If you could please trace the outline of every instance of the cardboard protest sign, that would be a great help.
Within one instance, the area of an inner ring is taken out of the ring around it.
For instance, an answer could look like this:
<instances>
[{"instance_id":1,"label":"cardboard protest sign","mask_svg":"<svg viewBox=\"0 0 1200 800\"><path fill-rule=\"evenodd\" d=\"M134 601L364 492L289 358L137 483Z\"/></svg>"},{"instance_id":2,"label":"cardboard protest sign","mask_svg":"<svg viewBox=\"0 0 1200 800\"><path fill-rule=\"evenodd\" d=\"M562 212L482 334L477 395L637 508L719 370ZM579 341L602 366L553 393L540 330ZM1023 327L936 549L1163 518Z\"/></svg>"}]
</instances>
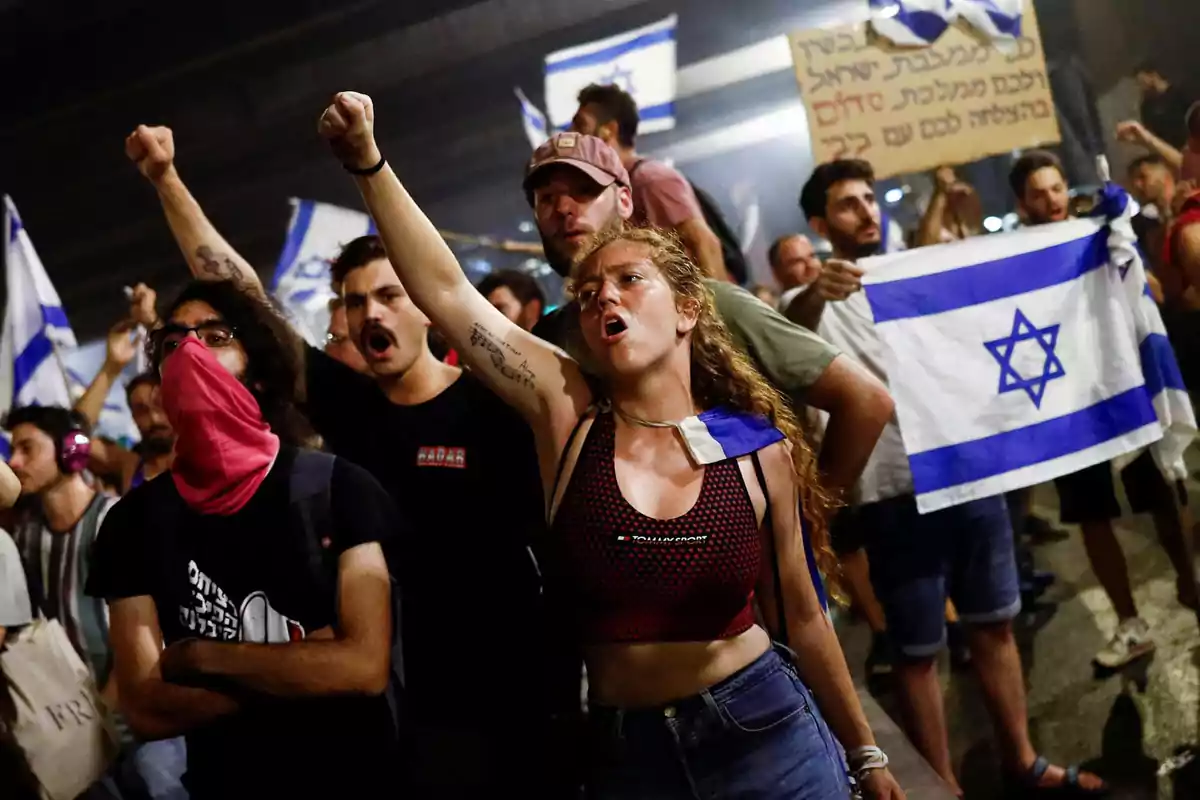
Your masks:
<instances>
[{"instance_id":1,"label":"cardboard protest sign","mask_svg":"<svg viewBox=\"0 0 1200 800\"><path fill-rule=\"evenodd\" d=\"M900 48L869 33L867 23L794 33L789 36L797 77L808 116L815 160L819 162L840 158L862 158L872 163L879 178L973 161L982 157L1060 141L1037 21L1031 7L1027 7L1021 36L1008 53L977 36L960 20L930 46Z\"/></svg>"}]
</instances>

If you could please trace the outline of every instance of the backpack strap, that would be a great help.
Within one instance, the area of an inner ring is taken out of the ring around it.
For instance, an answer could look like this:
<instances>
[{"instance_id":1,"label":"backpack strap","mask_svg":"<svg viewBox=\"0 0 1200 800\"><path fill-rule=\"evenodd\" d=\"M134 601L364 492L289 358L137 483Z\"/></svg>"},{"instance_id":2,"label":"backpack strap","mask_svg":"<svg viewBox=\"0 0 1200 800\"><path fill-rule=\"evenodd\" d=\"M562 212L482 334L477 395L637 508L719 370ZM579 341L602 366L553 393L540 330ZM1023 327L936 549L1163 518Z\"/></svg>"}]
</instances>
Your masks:
<instances>
[{"instance_id":1,"label":"backpack strap","mask_svg":"<svg viewBox=\"0 0 1200 800\"><path fill-rule=\"evenodd\" d=\"M777 619L779 630L779 639L785 646L789 646L789 638L778 557L775 531L771 518L771 503L767 483L758 453L758 450L750 454L755 473L766 502L764 518L768 526L769 557L771 561Z\"/></svg>"},{"instance_id":2,"label":"backpack strap","mask_svg":"<svg viewBox=\"0 0 1200 800\"><path fill-rule=\"evenodd\" d=\"M632 181L632 179L634 174L649 159L645 158L640 158L626 171Z\"/></svg>"},{"instance_id":3,"label":"backpack strap","mask_svg":"<svg viewBox=\"0 0 1200 800\"><path fill-rule=\"evenodd\" d=\"M300 448L296 453L289 482L290 505L304 532L304 542L311 574L322 596L331 598L336 612L338 601L338 558L323 540L332 534L334 527L332 511L332 477L336 456L325 452ZM391 680L385 692L397 739L404 734L406 716L403 694L405 676L401 632L400 587L389 569L392 617Z\"/></svg>"},{"instance_id":4,"label":"backpack strap","mask_svg":"<svg viewBox=\"0 0 1200 800\"><path fill-rule=\"evenodd\" d=\"M557 508L556 503L564 468L572 450L573 445L584 423L594 415L595 405L587 409L579 418L570 433L559 459L554 480L549 498L548 519L551 523Z\"/></svg>"},{"instance_id":5,"label":"backpack strap","mask_svg":"<svg viewBox=\"0 0 1200 800\"><path fill-rule=\"evenodd\" d=\"M296 452L290 476L289 489L290 503L304 533L303 542L311 576L315 581L321 595L332 600L336 609L338 600L337 585L338 560L330 548L322 544L322 539L332 533L331 488L335 457L331 454L313 450L301 449Z\"/></svg>"}]
</instances>

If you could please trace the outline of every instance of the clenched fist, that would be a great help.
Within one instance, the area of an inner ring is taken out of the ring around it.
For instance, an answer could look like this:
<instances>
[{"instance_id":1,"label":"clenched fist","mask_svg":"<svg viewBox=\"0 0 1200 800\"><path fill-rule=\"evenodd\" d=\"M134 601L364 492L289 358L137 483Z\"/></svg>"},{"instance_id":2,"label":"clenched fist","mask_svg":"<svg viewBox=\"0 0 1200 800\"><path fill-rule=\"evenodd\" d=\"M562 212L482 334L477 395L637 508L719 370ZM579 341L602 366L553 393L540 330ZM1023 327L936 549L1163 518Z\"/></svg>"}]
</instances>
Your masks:
<instances>
[{"instance_id":1,"label":"clenched fist","mask_svg":"<svg viewBox=\"0 0 1200 800\"><path fill-rule=\"evenodd\" d=\"M861 278L864 274L863 270L852 263L841 259L829 259L824 264L815 286L821 297L828 301L842 301L862 288Z\"/></svg>"},{"instance_id":2,"label":"clenched fist","mask_svg":"<svg viewBox=\"0 0 1200 800\"><path fill-rule=\"evenodd\" d=\"M135 163L143 176L153 182L159 180L172 169L175 152L172 130L164 126L152 127L140 124L127 138L125 144L126 155Z\"/></svg>"},{"instance_id":3,"label":"clenched fist","mask_svg":"<svg viewBox=\"0 0 1200 800\"><path fill-rule=\"evenodd\" d=\"M334 96L331 103L321 115L318 121L318 133L328 141L335 155L345 166L354 169L370 168L380 161L381 156L375 142L373 131L374 113L373 104L369 96L355 92L340 92Z\"/></svg>"},{"instance_id":4,"label":"clenched fist","mask_svg":"<svg viewBox=\"0 0 1200 800\"><path fill-rule=\"evenodd\" d=\"M158 317L156 309L156 302L157 296L155 290L140 281L132 290L129 295L130 305L130 316L133 321L149 330L153 329L158 324Z\"/></svg>"}]
</instances>

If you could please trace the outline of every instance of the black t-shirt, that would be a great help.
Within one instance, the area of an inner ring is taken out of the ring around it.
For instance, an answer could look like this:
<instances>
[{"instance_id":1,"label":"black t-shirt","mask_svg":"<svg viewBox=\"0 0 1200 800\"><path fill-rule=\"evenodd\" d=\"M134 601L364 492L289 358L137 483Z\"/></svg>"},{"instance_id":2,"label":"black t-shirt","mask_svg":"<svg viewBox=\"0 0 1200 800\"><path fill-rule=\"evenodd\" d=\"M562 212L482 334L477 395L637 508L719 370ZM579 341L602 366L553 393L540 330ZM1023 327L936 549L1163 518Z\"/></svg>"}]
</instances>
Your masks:
<instances>
[{"instance_id":1,"label":"black t-shirt","mask_svg":"<svg viewBox=\"0 0 1200 800\"><path fill-rule=\"evenodd\" d=\"M510 704L503 715L538 714L546 633L537 566L528 549L544 535L544 500L533 437L525 420L468 372L438 396L420 405L404 406L390 402L372 379L359 375L313 347L308 350L306 414L331 451L364 467L400 502L411 525L391 554L401 585L402 627L407 693L416 716L447 725L505 725L495 705ZM480 714L480 698L486 692L489 713Z\"/></svg>"},{"instance_id":2,"label":"black t-shirt","mask_svg":"<svg viewBox=\"0 0 1200 800\"><path fill-rule=\"evenodd\" d=\"M1162 94L1145 97L1142 101L1140 111L1143 124L1153 133L1175 147L1182 148L1186 142L1187 136L1185 118L1192 101L1186 91L1177 86L1172 85Z\"/></svg>"},{"instance_id":3,"label":"black t-shirt","mask_svg":"<svg viewBox=\"0 0 1200 800\"><path fill-rule=\"evenodd\" d=\"M110 510L96 541L87 593L110 600L138 596L153 597L166 645L186 638L277 643L297 640L336 622L335 598L322 595L298 518L290 509L290 478L296 451L285 447L255 494L239 512L226 516L197 514L184 504L168 472L132 490ZM275 698L253 695L240 711L187 734L188 770L184 780L195 798L332 796L376 796L375 787L395 781L395 735L386 697ZM335 461L331 479L331 549L337 553L375 540L386 546L402 527L392 499L365 470L340 458Z\"/></svg>"}]
</instances>

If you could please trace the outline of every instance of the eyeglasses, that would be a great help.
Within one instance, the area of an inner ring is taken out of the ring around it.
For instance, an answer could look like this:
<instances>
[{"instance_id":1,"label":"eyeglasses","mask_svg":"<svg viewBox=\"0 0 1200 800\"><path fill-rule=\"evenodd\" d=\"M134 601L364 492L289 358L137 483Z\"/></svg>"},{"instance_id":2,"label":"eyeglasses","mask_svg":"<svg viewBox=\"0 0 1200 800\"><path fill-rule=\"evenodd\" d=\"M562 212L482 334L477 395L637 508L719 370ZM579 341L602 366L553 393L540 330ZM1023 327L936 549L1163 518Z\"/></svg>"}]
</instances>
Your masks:
<instances>
[{"instance_id":1,"label":"eyeglasses","mask_svg":"<svg viewBox=\"0 0 1200 800\"><path fill-rule=\"evenodd\" d=\"M151 356L156 361L168 355L176 349L193 333L206 347L213 349L226 347L232 344L236 337L236 327L219 320L212 320L191 327L170 323L151 332L148 341Z\"/></svg>"}]
</instances>

